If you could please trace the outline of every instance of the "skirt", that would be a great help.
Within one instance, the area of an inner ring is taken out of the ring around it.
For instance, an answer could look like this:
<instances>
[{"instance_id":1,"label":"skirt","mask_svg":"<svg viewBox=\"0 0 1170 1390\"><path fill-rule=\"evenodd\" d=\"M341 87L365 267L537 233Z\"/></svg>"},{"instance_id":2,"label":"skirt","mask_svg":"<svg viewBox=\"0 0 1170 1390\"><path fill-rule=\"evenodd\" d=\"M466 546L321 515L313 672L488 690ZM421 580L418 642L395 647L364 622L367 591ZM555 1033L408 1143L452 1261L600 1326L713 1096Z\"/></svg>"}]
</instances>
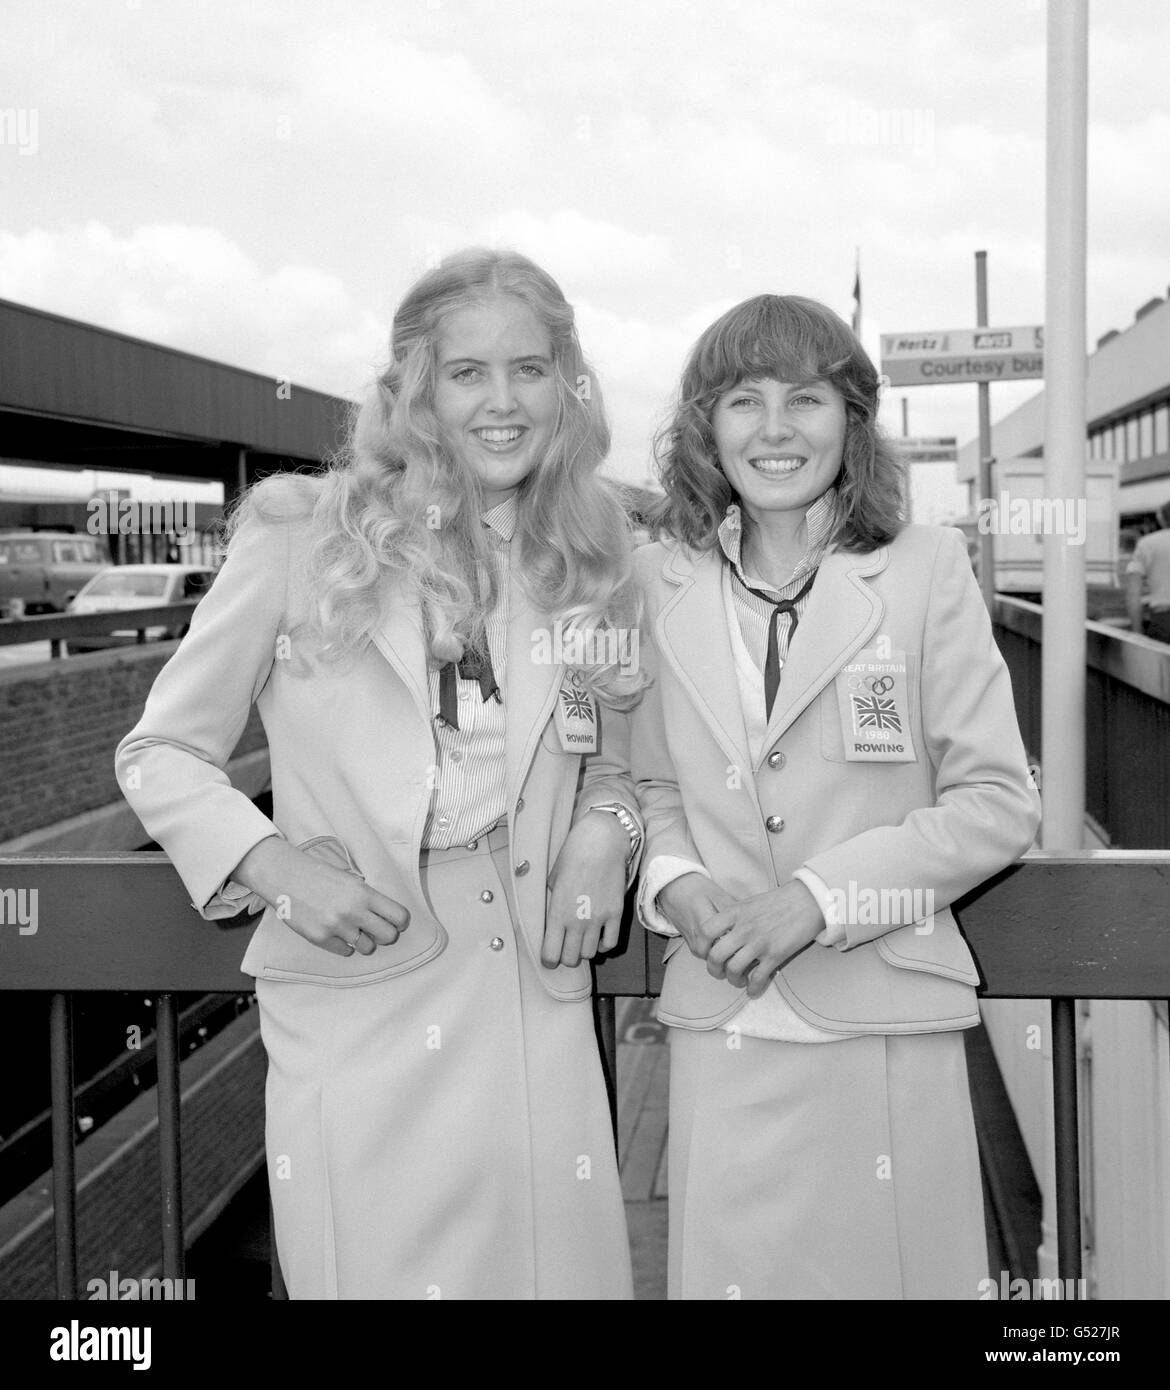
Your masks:
<instances>
[{"instance_id":1,"label":"skirt","mask_svg":"<svg viewBox=\"0 0 1170 1390\"><path fill-rule=\"evenodd\" d=\"M981 1178L961 1032L862 1036L828 1044L802 1044L672 1028L668 1167L669 1209L668 1297L687 1299L780 1299L825 1300L977 1299L988 1270Z\"/></svg>"},{"instance_id":2,"label":"skirt","mask_svg":"<svg viewBox=\"0 0 1170 1390\"><path fill-rule=\"evenodd\" d=\"M451 938L443 954L417 970L366 986L335 988L288 981L256 981L262 1033L269 1060L266 1094L266 1148L279 1258L289 1295L296 1299L632 1299L630 1256L608 1104L589 1001L558 1002L542 985L516 925L505 827L468 846L424 854L421 877L433 910Z\"/></svg>"}]
</instances>

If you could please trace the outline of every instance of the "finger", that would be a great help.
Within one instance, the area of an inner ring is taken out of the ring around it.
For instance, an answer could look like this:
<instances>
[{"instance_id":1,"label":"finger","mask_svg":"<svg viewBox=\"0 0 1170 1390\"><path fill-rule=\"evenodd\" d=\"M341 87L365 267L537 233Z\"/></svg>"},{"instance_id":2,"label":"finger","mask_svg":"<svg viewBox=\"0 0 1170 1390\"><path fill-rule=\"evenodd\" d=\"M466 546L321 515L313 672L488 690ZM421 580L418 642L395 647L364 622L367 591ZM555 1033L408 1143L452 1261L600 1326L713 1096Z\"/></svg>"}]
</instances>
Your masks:
<instances>
[{"instance_id":1,"label":"finger","mask_svg":"<svg viewBox=\"0 0 1170 1390\"><path fill-rule=\"evenodd\" d=\"M377 947L377 942L363 928L350 943L358 954L365 956L373 955Z\"/></svg>"},{"instance_id":2,"label":"finger","mask_svg":"<svg viewBox=\"0 0 1170 1390\"><path fill-rule=\"evenodd\" d=\"M370 926L364 924L363 929L385 944L391 944L410 924L410 914L407 908L399 902L367 886L366 908L377 920L374 924L377 930L372 932ZM386 930L393 930L393 936L383 940Z\"/></svg>"},{"instance_id":3,"label":"finger","mask_svg":"<svg viewBox=\"0 0 1170 1390\"><path fill-rule=\"evenodd\" d=\"M725 963L725 978L737 988L745 988L752 971L760 963L750 947L745 947L735 952Z\"/></svg>"},{"instance_id":4,"label":"finger","mask_svg":"<svg viewBox=\"0 0 1170 1390\"><path fill-rule=\"evenodd\" d=\"M580 962L585 934L588 928L588 923L574 920L565 931L560 957L561 963L570 966L575 966Z\"/></svg>"},{"instance_id":5,"label":"finger","mask_svg":"<svg viewBox=\"0 0 1170 1390\"><path fill-rule=\"evenodd\" d=\"M592 960L597 953L601 932L602 925L599 921L586 924L583 931L580 935L580 959L585 960Z\"/></svg>"},{"instance_id":6,"label":"finger","mask_svg":"<svg viewBox=\"0 0 1170 1390\"><path fill-rule=\"evenodd\" d=\"M779 967L770 965L766 962L759 962L752 971L747 981L747 992L750 998L760 998L769 990L773 983Z\"/></svg>"},{"instance_id":7,"label":"finger","mask_svg":"<svg viewBox=\"0 0 1170 1390\"><path fill-rule=\"evenodd\" d=\"M599 952L604 954L613 951L617 946L620 938L622 917L620 913L612 916L606 921L599 944Z\"/></svg>"},{"instance_id":8,"label":"finger","mask_svg":"<svg viewBox=\"0 0 1170 1390\"><path fill-rule=\"evenodd\" d=\"M728 961L742 945L741 933L729 925L717 938L710 941L707 954L708 966L713 962L719 966L721 972L725 970Z\"/></svg>"},{"instance_id":9,"label":"finger","mask_svg":"<svg viewBox=\"0 0 1170 1390\"><path fill-rule=\"evenodd\" d=\"M545 932L542 939L541 962L547 968L556 968L561 962L565 938L564 924L559 921L559 914L550 913L546 918Z\"/></svg>"},{"instance_id":10,"label":"finger","mask_svg":"<svg viewBox=\"0 0 1170 1390\"><path fill-rule=\"evenodd\" d=\"M345 939L338 935L334 934L321 941L315 941L310 937L304 938L319 948L336 955L347 958L352 956L354 952Z\"/></svg>"}]
</instances>

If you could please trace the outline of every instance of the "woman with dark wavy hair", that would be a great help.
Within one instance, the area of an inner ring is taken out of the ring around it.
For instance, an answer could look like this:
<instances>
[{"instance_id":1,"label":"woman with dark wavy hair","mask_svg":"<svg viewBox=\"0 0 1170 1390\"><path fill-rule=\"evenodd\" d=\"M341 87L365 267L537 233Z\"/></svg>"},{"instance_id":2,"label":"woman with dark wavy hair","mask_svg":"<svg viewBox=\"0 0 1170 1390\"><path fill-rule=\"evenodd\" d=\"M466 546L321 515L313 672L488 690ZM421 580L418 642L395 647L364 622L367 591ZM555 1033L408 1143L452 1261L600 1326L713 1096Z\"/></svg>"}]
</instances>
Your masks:
<instances>
[{"instance_id":1,"label":"woman with dark wavy hair","mask_svg":"<svg viewBox=\"0 0 1170 1390\"><path fill-rule=\"evenodd\" d=\"M608 1299L632 1297L628 1244L605 1090L592 1023L590 957L614 946L641 836L621 714L644 683L626 637L637 636L629 528L618 500L597 474L610 440L600 394L578 344L572 309L549 274L517 253L473 250L449 257L414 284L395 314L388 362L355 418L347 450L319 475L272 476L254 487L235 514L227 560L118 753L118 780L151 836L167 850L204 918L262 912L241 968L254 977L268 1065L265 1136L280 1265L294 1299ZM231 785L225 769L255 702L268 737L274 807L271 819Z\"/></svg>"},{"instance_id":2,"label":"woman with dark wavy hair","mask_svg":"<svg viewBox=\"0 0 1170 1390\"><path fill-rule=\"evenodd\" d=\"M877 428L878 376L854 334L825 306L798 296L761 295L733 308L702 334L685 367L677 410L658 443L665 497L657 517L661 539L635 555L647 608L642 650L652 688L633 715L632 764L647 830L638 908L646 925L671 937L659 1016L671 1029L669 1294L676 1298L978 1298L987 1272L980 1176L961 1032L978 1022L975 967L948 905L1026 850L1039 823L1007 676L958 530L905 523L903 467Z\"/></svg>"}]
</instances>

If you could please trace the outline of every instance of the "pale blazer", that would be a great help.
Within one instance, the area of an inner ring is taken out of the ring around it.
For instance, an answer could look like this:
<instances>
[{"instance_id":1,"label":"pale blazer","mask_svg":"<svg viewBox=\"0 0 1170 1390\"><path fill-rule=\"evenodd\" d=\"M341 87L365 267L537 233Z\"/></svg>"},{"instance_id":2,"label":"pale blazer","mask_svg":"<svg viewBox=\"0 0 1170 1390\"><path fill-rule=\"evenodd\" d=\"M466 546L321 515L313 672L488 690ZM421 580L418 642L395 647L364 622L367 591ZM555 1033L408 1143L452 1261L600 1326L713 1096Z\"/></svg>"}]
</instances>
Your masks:
<instances>
[{"instance_id":1,"label":"pale blazer","mask_svg":"<svg viewBox=\"0 0 1170 1390\"><path fill-rule=\"evenodd\" d=\"M254 845L274 832L337 863L338 840L368 884L409 908L411 923L394 946L381 946L371 955L336 956L304 940L269 907L258 924L240 968L256 977L342 986L364 986L426 965L441 955L449 937L430 910L420 878L420 852L437 762L420 607L387 582L382 616L371 645L350 666L333 666L320 659L303 627L309 607L304 565L307 540L304 523L249 524L233 541L223 568L193 615L189 632L155 681L139 723L121 742L115 759L119 783L150 836L168 853L203 918L234 916L241 903L222 896L232 871ZM597 754L563 753L552 717L566 669L534 660L534 634L550 631L550 620L529 605L512 572L506 679L506 785L512 871L522 937L550 994L562 1000L582 999L592 991L589 963L551 970L539 965L548 875L574 818L593 804L616 800L637 806L628 772L628 726L623 717L604 721ZM273 819L232 786L225 769L255 703L269 741Z\"/></svg>"},{"instance_id":2,"label":"pale blazer","mask_svg":"<svg viewBox=\"0 0 1170 1390\"><path fill-rule=\"evenodd\" d=\"M835 894L846 933L839 948L813 943L780 970L774 984L798 1015L820 1028L845 1034L959 1029L977 1022L977 971L948 906L1030 848L1039 823L1039 796L1030 784L1009 679L959 530L911 524L890 544L865 554L829 553L823 561L787 656L760 761L750 759L723 598L719 550L702 555L669 542L642 547L635 557L648 608L641 650L655 684L632 718L632 764L646 825L645 866L662 853L697 860L738 900L786 882L804 864ZM879 648L906 653L909 729L916 756L913 762L848 761L836 683L855 654ZM670 944L660 1017L673 1025L708 1030L729 1021L746 1003L747 993L713 977L679 940ZM933 893L934 922L914 918L914 904L930 903Z\"/></svg>"}]
</instances>

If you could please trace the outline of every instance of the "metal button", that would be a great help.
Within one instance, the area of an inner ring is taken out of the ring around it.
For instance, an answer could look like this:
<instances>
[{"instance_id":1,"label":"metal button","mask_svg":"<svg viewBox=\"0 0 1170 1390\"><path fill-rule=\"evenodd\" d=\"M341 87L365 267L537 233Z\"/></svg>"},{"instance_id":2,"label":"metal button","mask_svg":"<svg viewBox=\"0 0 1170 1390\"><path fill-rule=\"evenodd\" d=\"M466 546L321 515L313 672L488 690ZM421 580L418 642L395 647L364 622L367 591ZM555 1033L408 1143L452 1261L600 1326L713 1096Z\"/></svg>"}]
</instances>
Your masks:
<instances>
[{"instance_id":1,"label":"metal button","mask_svg":"<svg viewBox=\"0 0 1170 1390\"><path fill-rule=\"evenodd\" d=\"M462 751L455 749L449 753L450 762L457 763L462 762L463 756Z\"/></svg>"},{"instance_id":2,"label":"metal button","mask_svg":"<svg viewBox=\"0 0 1170 1390\"><path fill-rule=\"evenodd\" d=\"M499 951L503 949L505 944L503 939L497 936L492 938L489 944L491 949L495 951Z\"/></svg>"},{"instance_id":3,"label":"metal button","mask_svg":"<svg viewBox=\"0 0 1170 1390\"><path fill-rule=\"evenodd\" d=\"M437 823L441 826L447 826L450 822L450 815L439 815Z\"/></svg>"},{"instance_id":4,"label":"metal button","mask_svg":"<svg viewBox=\"0 0 1170 1390\"><path fill-rule=\"evenodd\" d=\"M780 769L784 767L786 762L786 757L784 753L777 749L770 753L767 760L769 766L774 769Z\"/></svg>"},{"instance_id":5,"label":"metal button","mask_svg":"<svg viewBox=\"0 0 1170 1390\"><path fill-rule=\"evenodd\" d=\"M514 865L514 873L518 876L522 876L528 872L530 868L530 863L526 859Z\"/></svg>"},{"instance_id":6,"label":"metal button","mask_svg":"<svg viewBox=\"0 0 1170 1390\"><path fill-rule=\"evenodd\" d=\"M766 827L769 833L777 834L783 831L785 825L784 821L781 817L773 815L768 817L766 821Z\"/></svg>"},{"instance_id":7,"label":"metal button","mask_svg":"<svg viewBox=\"0 0 1170 1390\"><path fill-rule=\"evenodd\" d=\"M491 903L494 899L494 895L492 891L487 888L480 893L480 900L485 903Z\"/></svg>"},{"instance_id":8,"label":"metal button","mask_svg":"<svg viewBox=\"0 0 1170 1390\"><path fill-rule=\"evenodd\" d=\"M525 805L524 797L520 797L517 801L516 806L516 810L519 811L523 809Z\"/></svg>"},{"instance_id":9,"label":"metal button","mask_svg":"<svg viewBox=\"0 0 1170 1390\"><path fill-rule=\"evenodd\" d=\"M477 849L478 845L478 839L472 839L471 841L467 842L466 847L469 850L473 850Z\"/></svg>"}]
</instances>

